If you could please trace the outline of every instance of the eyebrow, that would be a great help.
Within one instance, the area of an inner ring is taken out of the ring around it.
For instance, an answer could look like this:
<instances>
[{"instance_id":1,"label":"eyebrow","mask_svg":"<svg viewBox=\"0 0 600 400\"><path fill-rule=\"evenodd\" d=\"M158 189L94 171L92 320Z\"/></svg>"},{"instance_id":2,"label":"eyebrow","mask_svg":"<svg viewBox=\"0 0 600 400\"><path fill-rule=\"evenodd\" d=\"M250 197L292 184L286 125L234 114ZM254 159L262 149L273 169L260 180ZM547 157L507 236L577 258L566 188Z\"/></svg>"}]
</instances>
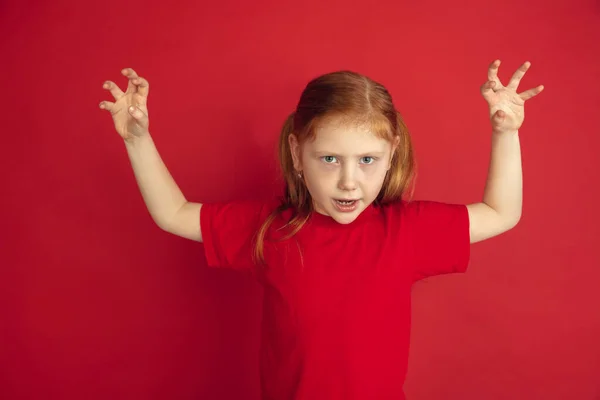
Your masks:
<instances>
[{"instance_id":1,"label":"eyebrow","mask_svg":"<svg viewBox=\"0 0 600 400\"><path fill-rule=\"evenodd\" d=\"M319 151L315 151L314 154L318 156L326 156L324 155L330 156L334 156L339 158L343 158L344 156L340 154L334 153L336 152ZM386 154L382 151L373 151L371 152L367 152L356 155L359 157L374 156L378 156L380 157Z\"/></svg>"}]
</instances>

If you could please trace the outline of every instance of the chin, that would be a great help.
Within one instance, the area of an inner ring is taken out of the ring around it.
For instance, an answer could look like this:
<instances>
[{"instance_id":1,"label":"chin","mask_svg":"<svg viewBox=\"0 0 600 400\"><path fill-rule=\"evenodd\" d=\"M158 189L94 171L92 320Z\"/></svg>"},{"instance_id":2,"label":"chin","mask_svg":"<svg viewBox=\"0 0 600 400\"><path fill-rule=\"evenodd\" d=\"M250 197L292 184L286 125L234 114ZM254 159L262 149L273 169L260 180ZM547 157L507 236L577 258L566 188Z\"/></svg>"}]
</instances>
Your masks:
<instances>
[{"instance_id":1,"label":"chin","mask_svg":"<svg viewBox=\"0 0 600 400\"><path fill-rule=\"evenodd\" d=\"M343 216L335 215L331 217L337 222L344 225L352 223L356 219L359 214L360 213L356 213L356 215L341 215Z\"/></svg>"}]
</instances>

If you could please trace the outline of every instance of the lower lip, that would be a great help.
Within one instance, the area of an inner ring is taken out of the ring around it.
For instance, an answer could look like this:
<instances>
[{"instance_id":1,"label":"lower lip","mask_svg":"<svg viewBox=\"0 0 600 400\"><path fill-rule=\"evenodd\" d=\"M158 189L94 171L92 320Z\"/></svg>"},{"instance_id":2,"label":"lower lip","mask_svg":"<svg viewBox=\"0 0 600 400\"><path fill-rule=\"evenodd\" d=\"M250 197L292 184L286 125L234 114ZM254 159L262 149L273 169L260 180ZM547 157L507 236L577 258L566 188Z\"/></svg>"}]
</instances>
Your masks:
<instances>
[{"instance_id":1,"label":"lower lip","mask_svg":"<svg viewBox=\"0 0 600 400\"><path fill-rule=\"evenodd\" d=\"M352 212L356 210L358 206L358 200L356 200L352 203L348 205L343 205L341 204L335 200L333 200L334 205L336 209L340 212L347 213Z\"/></svg>"}]
</instances>

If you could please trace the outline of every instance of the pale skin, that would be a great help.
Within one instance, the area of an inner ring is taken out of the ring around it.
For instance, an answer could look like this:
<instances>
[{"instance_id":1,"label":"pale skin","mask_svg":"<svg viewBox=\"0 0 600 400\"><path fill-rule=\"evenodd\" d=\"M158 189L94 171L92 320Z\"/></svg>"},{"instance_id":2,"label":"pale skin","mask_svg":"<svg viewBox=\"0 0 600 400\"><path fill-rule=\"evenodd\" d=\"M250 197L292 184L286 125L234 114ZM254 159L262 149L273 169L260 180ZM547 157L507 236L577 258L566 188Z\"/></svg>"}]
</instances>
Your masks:
<instances>
[{"instance_id":1,"label":"pale skin","mask_svg":"<svg viewBox=\"0 0 600 400\"><path fill-rule=\"evenodd\" d=\"M522 199L522 184L521 161L518 131L524 121L524 103L542 91L543 85L517 94L518 84L531 64L526 62L515 72L507 85L503 86L496 75L501 61L497 60L489 67L487 82L480 89L489 106L492 129L492 148L489 172L482 202L467 205L469 211L471 244L500 234L514 227L521 217ZM153 219L161 229L182 237L201 242L200 215L202 204L187 201L163 162L150 136L147 102L150 84L129 67L121 71L129 79L125 93L113 81L106 81L103 86L114 97L114 102L102 101L99 107L110 112L117 132L123 138L142 196ZM351 156L360 160L361 167L354 169L345 168L346 171L355 171L356 176L368 177L369 172L383 178L388 158L395 144L389 146L374 142L374 146L388 155L381 158L382 164L374 165L372 159L360 154ZM354 185L345 174L334 190L336 198L351 198L352 196L339 196L356 187L361 188L361 197L370 200L374 187ZM329 165L335 159L326 158ZM351 221L339 221L346 224Z\"/></svg>"},{"instance_id":2,"label":"pale skin","mask_svg":"<svg viewBox=\"0 0 600 400\"><path fill-rule=\"evenodd\" d=\"M331 118L320 123L316 130L314 139L305 141L301 145L294 134L289 135L289 142L295 169L302 172L302 180L310 192L313 203L313 207L316 212L330 217L340 224L351 224L377 197L380 192L391 162L391 156L398 144L398 140L392 144L388 139L375 136L371 131L369 126L361 126L338 119ZM335 200L352 200L356 208L350 212L340 212L336 206Z\"/></svg>"},{"instance_id":3,"label":"pale skin","mask_svg":"<svg viewBox=\"0 0 600 400\"><path fill-rule=\"evenodd\" d=\"M470 222L470 233L471 243L478 242L501 234L513 228L521 219L523 194L521 156L519 137L519 130L524 120L524 105L526 101L536 96L544 89L543 84L517 94L517 90L520 82L531 64L525 61L514 73L506 86L502 85L497 75L501 60L495 60L490 66L488 72L488 81L482 85L481 92L489 107L492 130L491 155L489 169L482 202L467 205Z\"/></svg>"},{"instance_id":4,"label":"pale skin","mask_svg":"<svg viewBox=\"0 0 600 400\"><path fill-rule=\"evenodd\" d=\"M128 80L128 85L125 93L113 81L107 81L103 84L103 88L109 90L115 101L101 101L99 107L110 112L117 132L124 140L135 177L148 210L152 218L159 227L167 232L192 240L202 242L199 217L202 204L187 201L183 194L165 166L156 148L149 132L149 124L147 102L149 90L149 84L147 80L140 77L132 68L127 68L120 71Z\"/></svg>"}]
</instances>

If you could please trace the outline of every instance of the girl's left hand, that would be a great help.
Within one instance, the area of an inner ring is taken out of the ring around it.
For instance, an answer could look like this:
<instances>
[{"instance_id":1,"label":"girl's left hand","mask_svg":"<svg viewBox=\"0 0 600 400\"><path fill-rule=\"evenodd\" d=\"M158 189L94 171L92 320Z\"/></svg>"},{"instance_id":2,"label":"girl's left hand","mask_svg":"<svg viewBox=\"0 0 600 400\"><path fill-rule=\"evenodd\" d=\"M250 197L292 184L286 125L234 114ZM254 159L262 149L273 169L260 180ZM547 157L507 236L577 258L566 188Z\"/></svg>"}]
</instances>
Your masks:
<instances>
[{"instance_id":1,"label":"girl's left hand","mask_svg":"<svg viewBox=\"0 0 600 400\"><path fill-rule=\"evenodd\" d=\"M544 89L543 85L525 91L519 94L517 90L520 81L532 63L526 61L512 76L507 86L503 86L499 79L497 74L500 64L500 60L495 60L490 66L488 72L488 81L481 88L481 92L489 107L493 133L500 133L517 132L523 123L524 117L524 107L525 101L530 99L537 95Z\"/></svg>"}]
</instances>

